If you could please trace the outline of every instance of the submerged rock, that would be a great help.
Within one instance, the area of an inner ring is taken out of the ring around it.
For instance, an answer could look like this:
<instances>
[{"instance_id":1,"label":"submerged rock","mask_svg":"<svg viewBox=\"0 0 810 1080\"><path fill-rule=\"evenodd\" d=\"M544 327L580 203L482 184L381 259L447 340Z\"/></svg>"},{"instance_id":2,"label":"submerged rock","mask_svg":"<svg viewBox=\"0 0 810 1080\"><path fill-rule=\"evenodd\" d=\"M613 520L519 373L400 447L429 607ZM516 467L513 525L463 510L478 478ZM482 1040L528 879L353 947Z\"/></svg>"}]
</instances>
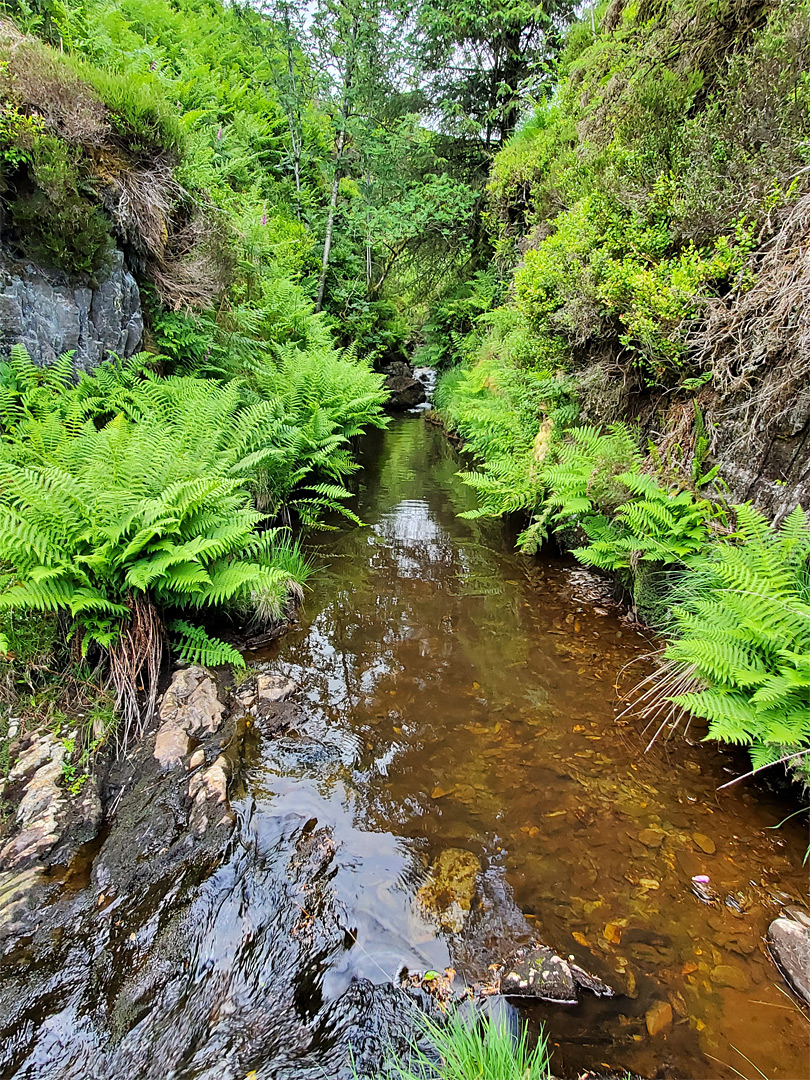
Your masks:
<instances>
[{"instance_id":1,"label":"submerged rock","mask_svg":"<svg viewBox=\"0 0 810 1080\"><path fill-rule=\"evenodd\" d=\"M417 892L417 903L428 916L434 918L444 930L454 933L460 932L469 914L476 888L476 880L481 868L480 861L473 853L464 849L450 848L441 852L433 864L427 881Z\"/></svg>"},{"instance_id":2,"label":"submerged rock","mask_svg":"<svg viewBox=\"0 0 810 1080\"><path fill-rule=\"evenodd\" d=\"M654 1038L668 1028L673 1023L673 1011L669 1002L659 1001L654 1002L647 1011L645 1015L645 1022L648 1033L650 1037Z\"/></svg>"},{"instance_id":3,"label":"submerged rock","mask_svg":"<svg viewBox=\"0 0 810 1080\"><path fill-rule=\"evenodd\" d=\"M578 987L584 988L599 996L611 997L615 993L609 985L579 966L561 957L548 947L540 944L534 944L518 951L511 961L501 967L498 972L498 986L501 993L506 996L525 997L563 1004L576 1004L578 1000Z\"/></svg>"},{"instance_id":4,"label":"submerged rock","mask_svg":"<svg viewBox=\"0 0 810 1080\"><path fill-rule=\"evenodd\" d=\"M770 954L795 993L810 1005L810 927L801 922L789 918L781 917L772 922L767 933L767 941Z\"/></svg>"}]
</instances>

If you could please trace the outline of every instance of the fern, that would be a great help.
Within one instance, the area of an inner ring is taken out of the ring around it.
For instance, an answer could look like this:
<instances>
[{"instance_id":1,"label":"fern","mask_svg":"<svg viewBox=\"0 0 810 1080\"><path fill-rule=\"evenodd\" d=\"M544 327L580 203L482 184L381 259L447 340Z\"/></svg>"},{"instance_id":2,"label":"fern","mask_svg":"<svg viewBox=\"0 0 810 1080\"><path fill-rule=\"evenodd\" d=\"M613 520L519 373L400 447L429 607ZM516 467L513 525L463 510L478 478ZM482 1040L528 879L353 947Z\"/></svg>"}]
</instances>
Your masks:
<instances>
[{"instance_id":1,"label":"fern","mask_svg":"<svg viewBox=\"0 0 810 1080\"><path fill-rule=\"evenodd\" d=\"M219 639L211 636L201 627L192 625L182 620L174 620L170 626L179 656L188 663L215 667L229 664L238 668L246 668L245 659L236 649Z\"/></svg>"},{"instance_id":2,"label":"fern","mask_svg":"<svg viewBox=\"0 0 810 1080\"><path fill-rule=\"evenodd\" d=\"M779 759L785 752L807 745L810 740L810 519L799 507L776 529L769 525L763 515L748 506L737 507L738 532L732 540L715 544L696 563L693 573L684 579L676 596L675 641L666 648L665 656L683 671L693 670L706 688L674 699L679 705L709 721L708 737L749 746L755 767Z\"/></svg>"}]
</instances>

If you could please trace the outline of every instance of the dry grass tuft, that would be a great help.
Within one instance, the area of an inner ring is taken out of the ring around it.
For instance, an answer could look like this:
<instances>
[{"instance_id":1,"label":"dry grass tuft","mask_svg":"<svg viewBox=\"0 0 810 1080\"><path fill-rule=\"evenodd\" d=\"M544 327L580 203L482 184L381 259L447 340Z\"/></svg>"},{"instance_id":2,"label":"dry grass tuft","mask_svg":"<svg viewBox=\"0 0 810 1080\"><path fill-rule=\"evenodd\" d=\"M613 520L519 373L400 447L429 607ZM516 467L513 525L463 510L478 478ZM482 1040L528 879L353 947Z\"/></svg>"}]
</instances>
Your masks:
<instances>
[{"instance_id":1,"label":"dry grass tuft","mask_svg":"<svg viewBox=\"0 0 810 1080\"><path fill-rule=\"evenodd\" d=\"M46 47L24 35L8 20L0 19L0 48L8 67L0 73L0 97L14 102L23 109L42 118L46 130L74 146L101 146L109 136L110 128L105 104L92 88Z\"/></svg>"}]
</instances>

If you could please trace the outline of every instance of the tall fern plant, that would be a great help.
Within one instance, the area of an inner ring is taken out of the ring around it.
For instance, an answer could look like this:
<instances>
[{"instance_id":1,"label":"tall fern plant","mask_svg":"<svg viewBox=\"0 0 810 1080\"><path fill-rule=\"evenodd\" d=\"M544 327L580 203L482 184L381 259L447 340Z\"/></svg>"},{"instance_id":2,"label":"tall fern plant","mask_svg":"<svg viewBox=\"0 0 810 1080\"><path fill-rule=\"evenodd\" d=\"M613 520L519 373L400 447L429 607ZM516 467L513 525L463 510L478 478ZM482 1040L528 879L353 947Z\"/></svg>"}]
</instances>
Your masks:
<instances>
[{"instance_id":1,"label":"tall fern plant","mask_svg":"<svg viewBox=\"0 0 810 1080\"><path fill-rule=\"evenodd\" d=\"M195 614L212 608L235 607L279 615L291 589L299 589L308 572L305 561L277 529L265 529L266 516L254 507L247 480L253 470L279 452L264 436L262 403L243 409L238 386L221 387L192 380L166 385L148 381L139 388L137 423L120 413L106 422L98 415L85 417L86 405L67 389L51 410L42 395L25 392L19 377L4 399L6 432L0 443L0 562L12 572L0 597L3 610L65 612L72 624L77 653L98 655L106 662L126 731L139 721L136 686L146 686L145 717L151 714L166 631L183 657L205 663L244 663L237 652L193 623ZM91 414L104 412L96 399ZM40 391L46 391L42 376L37 376Z\"/></svg>"},{"instance_id":2,"label":"tall fern plant","mask_svg":"<svg viewBox=\"0 0 810 1080\"><path fill-rule=\"evenodd\" d=\"M810 744L810 516L799 507L776 530L763 515L748 505L736 507L738 523L736 542L715 543L682 581L675 610L674 641L665 649L666 676L658 685L657 696L709 721L708 737L749 747L754 768L769 764Z\"/></svg>"}]
</instances>

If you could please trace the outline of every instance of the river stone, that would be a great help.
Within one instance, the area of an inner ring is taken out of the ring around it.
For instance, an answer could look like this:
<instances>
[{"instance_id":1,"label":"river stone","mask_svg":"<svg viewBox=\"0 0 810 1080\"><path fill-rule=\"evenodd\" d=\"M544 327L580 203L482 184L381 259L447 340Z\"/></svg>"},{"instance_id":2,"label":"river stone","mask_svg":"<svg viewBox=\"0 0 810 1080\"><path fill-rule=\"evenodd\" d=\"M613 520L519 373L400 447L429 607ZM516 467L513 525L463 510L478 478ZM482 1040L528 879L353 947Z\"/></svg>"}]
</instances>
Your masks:
<instances>
[{"instance_id":1,"label":"river stone","mask_svg":"<svg viewBox=\"0 0 810 1080\"><path fill-rule=\"evenodd\" d=\"M163 769L170 769L183 760L189 751L191 738L213 733L221 726L224 708L219 699L216 685L210 673L206 669L194 666L176 672L164 696L159 713L162 722L156 737L154 756Z\"/></svg>"},{"instance_id":2,"label":"river stone","mask_svg":"<svg viewBox=\"0 0 810 1080\"><path fill-rule=\"evenodd\" d=\"M569 963L545 946L536 946L503 968L500 980L501 993L507 996L529 997L557 1003L572 1004L577 1003L577 984Z\"/></svg>"},{"instance_id":3,"label":"river stone","mask_svg":"<svg viewBox=\"0 0 810 1080\"><path fill-rule=\"evenodd\" d=\"M646 846L652 848L656 848L660 847L665 837L665 833L659 829L648 828L641 831L638 835L638 839Z\"/></svg>"},{"instance_id":4,"label":"river stone","mask_svg":"<svg viewBox=\"0 0 810 1080\"><path fill-rule=\"evenodd\" d=\"M743 970L735 966L726 964L722 964L716 966L713 970L711 976L713 983L719 986L732 988L742 992L748 990L750 984L747 976Z\"/></svg>"},{"instance_id":5,"label":"river stone","mask_svg":"<svg viewBox=\"0 0 810 1080\"><path fill-rule=\"evenodd\" d=\"M648 1033L653 1039L671 1025L673 1021L673 1012L672 1007L669 1002L659 1001L654 1002L650 1007L645 1014L645 1021Z\"/></svg>"},{"instance_id":6,"label":"river stone","mask_svg":"<svg viewBox=\"0 0 810 1080\"><path fill-rule=\"evenodd\" d=\"M262 675L257 676L256 685L259 703L273 703L285 701L293 694L297 687L293 680L283 675Z\"/></svg>"},{"instance_id":7,"label":"river stone","mask_svg":"<svg viewBox=\"0 0 810 1080\"><path fill-rule=\"evenodd\" d=\"M473 853L464 849L450 848L442 851L433 864L427 881L417 892L417 902L426 914L436 919L442 928L453 933L459 933L469 914L476 887L476 879L481 869L480 861Z\"/></svg>"},{"instance_id":8,"label":"river stone","mask_svg":"<svg viewBox=\"0 0 810 1080\"><path fill-rule=\"evenodd\" d=\"M781 917L772 922L767 933L767 941L771 956L792 988L806 1003L810 1005L810 928L796 921Z\"/></svg>"},{"instance_id":9,"label":"river stone","mask_svg":"<svg viewBox=\"0 0 810 1080\"><path fill-rule=\"evenodd\" d=\"M716 850L716 846L713 840L704 834L699 832L692 833L692 840L700 850L706 854L711 855L715 854Z\"/></svg>"}]
</instances>

